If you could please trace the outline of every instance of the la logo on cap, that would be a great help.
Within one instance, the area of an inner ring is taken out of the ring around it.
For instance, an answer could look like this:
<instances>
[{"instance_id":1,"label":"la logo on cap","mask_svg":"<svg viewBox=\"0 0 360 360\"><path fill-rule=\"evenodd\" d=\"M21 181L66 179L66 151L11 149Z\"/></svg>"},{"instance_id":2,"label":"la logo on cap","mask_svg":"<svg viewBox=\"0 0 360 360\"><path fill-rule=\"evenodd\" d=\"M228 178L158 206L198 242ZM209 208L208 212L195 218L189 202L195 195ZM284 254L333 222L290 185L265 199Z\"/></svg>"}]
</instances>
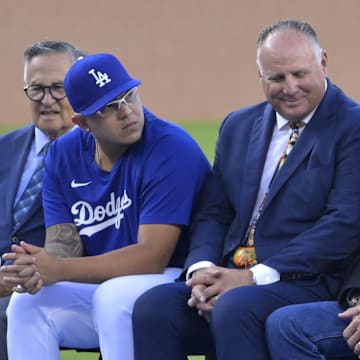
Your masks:
<instances>
[{"instance_id":1,"label":"la logo on cap","mask_svg":"<svg viewBox=\"0 0 360 360\"><path fill-rule=\"evenodd\" d=\"M100 88L104 86L108 83L111 82L111 77L110 79L107 73L103 73L99 71L96 72L95 69L91 69L88 73L93 76L96 81L96 85Z\"/></svg>"}]
</instances>

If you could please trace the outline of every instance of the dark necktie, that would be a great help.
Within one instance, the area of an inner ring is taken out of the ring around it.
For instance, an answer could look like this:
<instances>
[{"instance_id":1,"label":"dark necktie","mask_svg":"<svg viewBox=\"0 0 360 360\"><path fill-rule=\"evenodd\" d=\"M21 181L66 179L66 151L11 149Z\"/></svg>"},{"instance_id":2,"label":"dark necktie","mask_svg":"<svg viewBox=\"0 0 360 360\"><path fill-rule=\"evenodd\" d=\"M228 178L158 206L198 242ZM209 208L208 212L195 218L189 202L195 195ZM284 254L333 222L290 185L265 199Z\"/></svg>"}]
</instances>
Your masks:
<instances>
[{"instance_id":1,"label":"dark necktie","mask_svg":"<svg viewBox=\"0 0 360 360\"><path fill-rule=\"evenodd\" d=\"M44 160L48 150L50 143L49 141L42 149L39 154L43 156L38 166L35 170L26 187L22 195L19 200L15 206L13 211L14 227L16 228L30 208L33 202L41 191L42 186L41 182L42 176L42 172L44 165Z\"/></svg>"},{"instance_id":2,"label":"dark necktie","mask_svg":"<svg viewBox=\"0 0 360 360\"><path fill-rule=\"evenodd\" d=\"M300 134L298 129L304 124L300 122L288 122L288 124L292 131L291 131L286 147L279 160L276 167L268 188L255 214L252 219L248 229L246 237L247 239L247 243L245 247L241 247L237 248L234 254L233 259L235 266L240 267L244 267L248 268L257 264L257 262L254 245L254 235L256 227L257 222L260 216L265 205L266 199L268 195L270 187L276 175L277 175L294 146L298 139Z\"/></svg>"}]
</instances>

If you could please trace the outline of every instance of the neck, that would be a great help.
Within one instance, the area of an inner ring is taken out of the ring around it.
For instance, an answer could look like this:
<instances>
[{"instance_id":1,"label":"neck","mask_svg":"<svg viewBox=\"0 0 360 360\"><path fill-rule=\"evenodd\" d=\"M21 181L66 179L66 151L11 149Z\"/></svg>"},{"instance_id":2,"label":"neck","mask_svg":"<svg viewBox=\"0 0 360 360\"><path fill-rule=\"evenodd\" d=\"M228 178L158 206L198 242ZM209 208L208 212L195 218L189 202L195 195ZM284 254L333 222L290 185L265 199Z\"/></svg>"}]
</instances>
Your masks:
<instances>
[{"instance_id":1,"label":"neck","mask_svg":"<svg viewBox=\"0 0 360 360\"><path fill-rule=\"evenodd\" d=\"M98 166L102 169L106 171L111 171L116 162L119 160L125 151L125 149L122 149L119 153L119 148L115 149L108 149L104 150L98 143L96 143L95 152L95 160Z\"/></svg>"}]
</instances>

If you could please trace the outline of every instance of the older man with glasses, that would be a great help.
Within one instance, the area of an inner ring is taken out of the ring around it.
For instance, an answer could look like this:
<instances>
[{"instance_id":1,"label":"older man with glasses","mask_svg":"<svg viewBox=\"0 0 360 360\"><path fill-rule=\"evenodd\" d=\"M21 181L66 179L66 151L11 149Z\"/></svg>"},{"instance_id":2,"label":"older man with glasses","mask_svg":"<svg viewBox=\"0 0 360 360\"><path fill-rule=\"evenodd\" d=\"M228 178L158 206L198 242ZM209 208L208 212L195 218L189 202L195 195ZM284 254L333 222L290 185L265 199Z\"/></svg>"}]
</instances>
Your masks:
<instances>
[{"instance_id":1,"label":"older man with glasses","mask_svg":"<svg viewBox=\"0 0 360 360\"><path fill-rule=\"evenodd\" d=\"M79 127L54 142L50 148L45 166L43 199L47 230L45 249L22 242L16 252L7 254L4 258L15 262L2 271L16 271L17 264L23 257L20 250L35 256L37 269L45 286L36 295L18 294L12 297L8 311L9 324L8 341L10 360L25 359L30 353L33 359L59 359L59 346L81 348L100 347L103 360L133 359L133 348L131 315L134 302L140 294L155 285L172 282L180 275L188 247L187 231L194 203L199 195L210 166L204 154L192 138L179 127L158 118L142 106L138 89L140 81L131 77L119 61L112 54L96 54L84 57L71 67L65 78L64 85L67 96L75 112L73 120ZM32 96L42 97L40 89L28 89ZM48 88L49 93L56 94L57 88ZM19 333L22 341L19 347Z\"/></svg>"},{"instance_id":2,"label":"older man with glasses","mask_svg":"<svg viewBox=\"0 0 360 360\"><path fill-rule=\"evenodd\" d=\"M37 43L26 50L24 54L24 72L25 92L29 99L30 115L33 123L4 135L0 137L0 207L1 211L0 222L0 255L9 252L12 244L17 244L22 240L41 246L45 243L45 231L41 195L41 171L45 150L49 142L62 135L73 127L72 118L73 111L64 91L63 82L66 72L77 58L85 54L69 43L54 41L46 41ZM0 360L7 360L6 332L7 322L5 313L14 285L16 291L23 291L36 292L39 286L39 277L33 266L34 257L29 256L21 266L22 271L22 277L13 279L9 274L0 273L0 349Z\"/></svg>"}]
</instances>

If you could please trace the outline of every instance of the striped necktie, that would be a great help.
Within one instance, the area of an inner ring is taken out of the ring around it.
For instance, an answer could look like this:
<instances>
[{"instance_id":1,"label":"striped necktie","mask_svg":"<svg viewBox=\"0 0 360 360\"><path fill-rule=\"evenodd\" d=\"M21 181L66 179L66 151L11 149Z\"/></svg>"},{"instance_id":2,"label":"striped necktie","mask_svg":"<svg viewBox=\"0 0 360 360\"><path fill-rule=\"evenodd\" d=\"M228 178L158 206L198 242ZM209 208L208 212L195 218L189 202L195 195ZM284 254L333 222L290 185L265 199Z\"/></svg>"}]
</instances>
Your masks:
<instances>
[{"instance_id":1,"label":"striped necktie","mask_svg":"<svg viewBox=\"0 0 360 360\"><path fill-rule=\"evenodd\" d=\"M300 135L299 130L302 125L302 122L288 122L288 124L291 129L292 130L285 149L278 163L274 174L272 179L274 178L277 173L283 165L287 157L290 153L292 149L297 141Z\"/></svg>"},{"instance_id":2,"label":"striped necktie","mask_svg":"<svg viewBox=\"0 0 360 360\"><path fill-rule=\"evenodd\" d=\"M41 181L42 179L42 171L44 166L44 162L50 143L49 141L42 149L39 154L43 156L38 166L35 170L28 183L22 195L17 203L14 208L13 213L14 227L16 228L20 223L30 208L33 202L37 197L41 191L42 185Z\"/></svg>"}]
</instances>

